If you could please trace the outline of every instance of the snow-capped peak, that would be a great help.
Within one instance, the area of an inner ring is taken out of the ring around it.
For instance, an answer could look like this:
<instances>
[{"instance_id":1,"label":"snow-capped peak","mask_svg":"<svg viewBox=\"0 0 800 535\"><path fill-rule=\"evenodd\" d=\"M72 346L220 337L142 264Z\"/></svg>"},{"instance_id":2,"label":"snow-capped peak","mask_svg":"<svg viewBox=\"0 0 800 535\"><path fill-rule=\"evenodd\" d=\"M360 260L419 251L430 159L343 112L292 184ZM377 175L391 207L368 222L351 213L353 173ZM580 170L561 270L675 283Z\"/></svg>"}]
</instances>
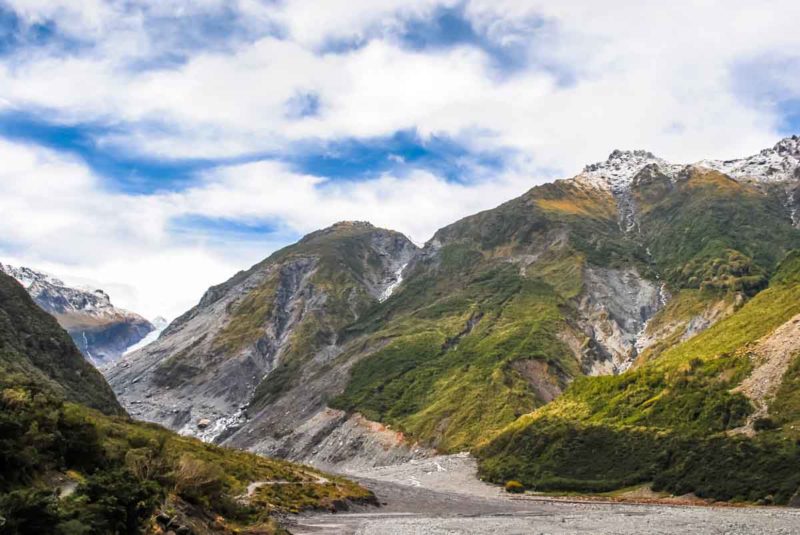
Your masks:
<instances>
[{"instance_id":1,"label":"snow-capped peak","mask_svg":"<svg viewBox=\"0 0 800 535\"><path fill-rule=\"evenodd\" d=\"M649 165L655 165L666 174L673 174L680 166L673 165L645 150L638 150L628 151L614 150L606 161L587 165L581 174L576 177L577 180L588 183L594 187L609 190L613 193L619 193L628 189L631 185L635 176L645 167Z\"/></svg>"},{"instance_id":2,"label":"snow-capped peak","mask_svg":"<svg viewBox=\"0 0 800 535\"><path fill-rule=\"evenodd\" d=\"M736 179L750 179L762 182L782 182L792 180L800 180L800 136L794 135L779 141L774 147L765 149L754 155L746 158L725 161L715 160L702 160L698 165L711 168L724 173Z\"/></svg>"},{"instance_id":3,"label":"snow-capped peak","mask_svg":"<svg viewBox=\"0 0 800 535\"><path fill-rule=\"evenodd\" d=\"M702 160L692 165L717 170L737 180L753 180L764 183L800 180L800 136L794 135L783 139L771 148L765 149L750 157L731 160ZM616 195L623 194L629 190L635 176L647 165L656 165L659 171L674 179L686 165L670 163L645 150L622 151L614 150L606 161L587 165L581 174L576 176L575 180L612 193Z\"/></svg>"},{"instance_id":4,"label":"snow-capped peak","mask_svg":"<svg viewBox=\"0 0 800 535\"><path fill-rule=\"evenodd\" d=\"M47 274L33 270L24 266L18 267L0 263L0 271L1 271L14 278L24 287L28 289L36 283L40 283L49 284L55 286L64 286L63 281Z\"/></svg>"},{"instance_id":5,"label":"snow-capped peak","mask_svg":"<svg viewBox=\"0 0 800 535\"><path fill-rule=\"evenodd\" d=\"M0 270L17 280L43 308L52 314L80 313L95 317L105 317L134 316L134 314L124 310L116 308L112 305L109 295L100 289L85 289L68 286L60 279L24 266L17 267L6 264L0 264Z\"/></svg>"}]
</instances>

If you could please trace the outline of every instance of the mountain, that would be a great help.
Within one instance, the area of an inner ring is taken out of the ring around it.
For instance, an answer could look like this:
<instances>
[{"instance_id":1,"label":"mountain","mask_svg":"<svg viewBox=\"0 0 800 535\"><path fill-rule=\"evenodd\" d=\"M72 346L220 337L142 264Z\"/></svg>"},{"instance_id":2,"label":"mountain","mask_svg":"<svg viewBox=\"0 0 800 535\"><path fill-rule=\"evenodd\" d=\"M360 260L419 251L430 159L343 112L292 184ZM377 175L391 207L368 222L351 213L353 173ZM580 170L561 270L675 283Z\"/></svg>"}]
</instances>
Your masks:
<instances>
[{"instance_id":1,"label":"mountain","mask_svg":"<svg viewBox=\"0 0 800 535\"><path fill-rule=\"evenodd\" d=\"M339 337L342 329L389 295L399 279L403 267L418 250L405 236L360 222L343 222L304 237L300 242L275 253L262 262L207 291L198 305L171 323L154 343L126 356L107 372L108 379L132 414L208 440L219 439L246 422L245 408L259 400L265 400L287 389L305 389L305 374L323 368L336 359L341 351ZM293 405L292 409L301 413L315 410L321 403L307 400ZM308 389L307 394L319 397L321 392ZM263 381L265 376L271 377L277 383ZM284 420L287 424L293 419L286 415Z\"/></svg>"},{"instance_id":2,"label":"mountain","mask_svg":"<svg viewBox=\"0 0 800 535\"><path fill-rule=\"evenodd\" d=\"M310 508L343 509L350 503L377 503L370 492L349 481L302 466L208 445L194 439L182 437L158 426L132 421L124 412L99 372L87 362L53 317L41 310L17 281L0 272L0 531L5 534L72 533L136 534L141 533L285 533L274 517Z\"/></svg>"},{"instance_id":3,"label":"mountain","mask_svg":"<svg viewBox=\"0 0 800 535\"><path fill-rule=\"evenodd\" d=\"M171 325L155 344L129 356L109 371L109 380L125 405L141 416L207 439L272 455L324 464L379 464L430 454L476 448L485 476L499 482L515 476L534 486L546 478L551 488L580 486L557 471L566 469L570 450L561 450L562 465L546 465L532 475L525 470L533 427L526 435L509 431L554 407L563 407L581 385L621 384L667 359L671 353L731 320L771 291L776 279L787 280L785 264L800 244L797 215L800 198L798 137L793 137L744 160L672 164L646 151L614 151L606 161L589 165L576 177L538 186L499 207L464 218L438 231L423 248L384 249L383 263L366 261L371 256L352 244L354 236L371 236L375 228L334 227L311 235L207 293L199 305ZM704 410L700 393L694 390L672 409L688 414ZM307 283L283 284L297 271L314 274ZM343 283L365 299L339 299ZM699 420L706 438L724 430ZM619 477L604 486L617 486L637 478ZM731 401L730 412L755 401ZM614 458L603 443L586 443ZM719 382L744 380L743 372ZM593 473L588 462L575 468ZM298 268L298 263L331 269Z\"/></svg>"},{"instance_id":4,"label":"mountain","mask_svg":"<svg viewBox=\"0 0 800 535\"><path fill-rule=\"evenodd\" d=\"M783 504L800 500L800 372L800 251L788 256L765 289L729 316L700 334L665 350L661 355L622 375L575 381L558 400L514 422L475 450L481 461L481 476L492 481L518 480L530 488L601 492L649 482L655 490L678 494L693 493L704 498Z\"/></svg>"},{"instance_id":5,"label":"mountain","mask_svg":"<svg viewBox=\"0 0 800 535\"><path fill-rule=\"evenodd\" d=\"M79 352L66 332L61 329L54 318L40 310L19 283L4 273L0 273L0 372L0 385L24 385L32 391L43 390L73 402L80 403L111 415L117 415L125 413L104 378Z\"/></svg>"},{"instance_id":6,"label":"mountain","mask_svg":"<svg viewBox=\"0 0 800 535\"><path fill-rule=\"evenodd\" d=\"M0 271L15 278L27 289L38 305L57 318L59 323L70 335L84 356L97 366L112 362L121 356L126 349L138 342L155 328L151 323L137 314L114 307L111 303L109 296L101 290L90 291L67 286L60 280L26 267L16 267L0 264Z\"/></svg>"}]
</instances>

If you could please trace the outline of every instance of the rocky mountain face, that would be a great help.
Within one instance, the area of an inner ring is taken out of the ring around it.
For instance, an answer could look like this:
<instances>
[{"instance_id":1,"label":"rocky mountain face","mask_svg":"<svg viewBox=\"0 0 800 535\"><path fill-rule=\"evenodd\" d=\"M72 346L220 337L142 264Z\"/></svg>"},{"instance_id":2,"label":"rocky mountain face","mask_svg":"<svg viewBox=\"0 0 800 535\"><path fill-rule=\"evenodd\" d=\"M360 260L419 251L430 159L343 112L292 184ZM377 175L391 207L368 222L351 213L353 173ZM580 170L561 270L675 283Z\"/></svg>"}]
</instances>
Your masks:
<instances>
[{"instance_id":1,"label":"rocky mountain face","mask_svg":"<svg viewBox=\"0 0 800 535\"><path fill-rule=\"evenodd\" d=\"M223 440L235 429L247 427L247 415L257 406L273 406L277 396L287 391L300 391L299 399L290 406L292 414L281 414L281 424L294 426L324 407L323 392L309 387L306 375L331 367L342 351L341 330L387 297L399 279L401 271L418 249L403 235L359 222L344 222L311 234L224 283L209 289L197 306L171 323L157 341L124 357L106 375L132 414L208 440Z\"/></svg>"},{"instance_id":2,"label":"rocky mountain face","mask_svg":"<svg viewBox=\"0 0 800 535\"><path fill-rule=\"evenodd\" d=\"M25 267L17 267L0 264L0 270L20 282L41 308L55 317L60 325L68 332L84 356L97 366L105 365L117 359L131 346L142 340L154 327L149 321L134 313L114 307L108 295L100 289L92 291L67 286L61 280Z\"/></svg>"},{"instance_id":3,"label":"rocky mountain face","mask_svg":"<svg viewBox=\"0 0 800 535\"><path fill-rule=\"evenodd\" d=\"M438 451L457 451L477 446L530 412L557 405L580 385L604 385L633 376L728 318L769 287L787 253L800 246L797 224L797 138L790 138L746 160L677 165L643 151L614 151L605 162L589 165L578 176L537 187L498 207L463 219L438 231L420 250L399 235L358 224L338 225L310 236L206 293L199 305L170 325L157 342L125 358L109 372L109 380L125 405L138 415L206 439L264 453L323 464L381 464Z\"/></svg>"},{"instance_id":4,"label":"rocky mountain face","mask_svg":"<svg viewBox=\"0 0 800 535\"><path fill-rule=\"evenodd\" d=\"M773 274L768 286L711 327L694 336L677 338L656 358L643 362L626 373L597 380L576 381L560 398L515 421L474 450L479 457L482 477L499 482L514 479L541 490L553 489L600 492L649 482L655 490L678 494L692 492L701 497L779 504L799 503L800 421L800 251L793 251Z\"/></svg>"}]
</instances>

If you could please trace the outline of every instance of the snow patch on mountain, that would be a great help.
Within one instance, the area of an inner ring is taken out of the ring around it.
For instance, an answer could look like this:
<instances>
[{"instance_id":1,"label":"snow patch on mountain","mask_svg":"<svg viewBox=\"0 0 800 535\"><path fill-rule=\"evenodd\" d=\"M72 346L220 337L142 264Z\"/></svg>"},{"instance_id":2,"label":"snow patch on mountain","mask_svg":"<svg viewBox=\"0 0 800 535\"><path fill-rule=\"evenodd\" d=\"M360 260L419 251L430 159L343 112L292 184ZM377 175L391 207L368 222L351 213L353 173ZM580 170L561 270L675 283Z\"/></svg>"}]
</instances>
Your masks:
<instances>
[{"instance_id":1,"label":"snow patch on mountain","mask_svg":"<svg viewBox=\"0 0 800 535\"><path fill-rule=\"evenodd\" d=\"M631 187L637 174L641 172L646 166L653 166L670 178L674 178L684 166L672 164L647 151L641 150L628 151L614 150L606 161L588 165L584 169L574 180L592 187L610 192L617 201L620 228L626 232L634 229L636 225L636 208L631 192Z\"/></svg>"},{"instance_id":2,"label":"snow patch on mountain","mask_svg":"<svg viewBox=\"0 0 800 535\"><path fill-rule=\"evenodd\" d=\"M766 183L800 180L800 136L795 135L786 138L777 143L774 147L765 149L754 155L746 158L722 161L716 160L704 160L696 164L717 170L736 179L749 179Z\"/></svg>"},{"instance_id":3,"label":"snow patch on mountain","mask_svg":"<svg viewBox=\"0 0 800 535\"><path fill-rule=\"evenodd\" d=\"M63 314L77 312L93 317L100 318L132 314L122 309L118 309L112 305L110 298L103 290L97 289L89 290L67 286L62 280L47 274L25 267L18 267L0 264L0 270L15 278L44 309L51 313Z\"/></svg>"},{"instance_id":4,"label":"snow patch on mountain","mask_svg":"<svg viewBox=\"0 0 800 535\"><path fill-rule=\"evenodd\" d=\"M753 180L760 183L785 183L800 181L800 136L795 135L782 140L773 147L765 149L755 155L746 158L731 160L703 160L691 165L670 163L648 151L642 150L623 151L615 149L605 161L587 165L581 173L572 179L576 182L611 193L617 202L620 228L626 232L634 230L636 226L636 207L631 192L636 176L649 165L674 181L685 168L693 166L703 167L719 171L737 180ZM795 225L800 224L797 206L793 204L794 198L790 197L786 204Z\"/></svg>"},{"instance_id":5,"label":"snow patch on mountain","mask_svg":"<svg viewBox=\"0 0 800 535\"><path fill-rule=\"evenodd\" d=\"M673 165L649 152L642 150L625 151L614 150L606 161L586 165L582 173L574 178L580 182L588 184L599 189L607 190L614 194L620 194L630 189L634 178L645 166L654 164L669 176L678 171L682 166Z\"/></svg>"},{"instance_id":6,"label":"snow patch on mountain","mask_svg":"<svg viewBox=\"0 0 800 535\"><path fill-rule=\"evenodd\" d=\"M692 165L717 170L736 179L751 179L762 183L800 181L800 136L794 135L780 141L773 147L762 150L758 154L744 158L731 160L702 160ZM637 174L648 165L655 165L659 171L673 179L688 165L671 163L645 150L614 150L605 161L588 165L573 180L619 195L629 190Z\"/></svg>"}]
</instances>

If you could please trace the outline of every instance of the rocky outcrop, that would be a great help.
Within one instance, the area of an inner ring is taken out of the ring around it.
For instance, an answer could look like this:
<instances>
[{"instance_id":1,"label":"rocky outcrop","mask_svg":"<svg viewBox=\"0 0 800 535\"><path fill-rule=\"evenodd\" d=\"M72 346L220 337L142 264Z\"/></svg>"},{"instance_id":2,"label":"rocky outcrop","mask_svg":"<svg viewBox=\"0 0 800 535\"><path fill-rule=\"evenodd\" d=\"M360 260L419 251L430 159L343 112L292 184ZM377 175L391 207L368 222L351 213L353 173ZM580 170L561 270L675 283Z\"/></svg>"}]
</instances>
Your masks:
<instances>
[{"instance_id":1,"label":"rocky outcrop","mask_svg":"<svg viewBox=\"0 0 800 535\"><path fill-rule=\"evenodd\" d=\"M150 322L139 315L113 306L109 296L102 289L88 290L68 286L58 279L26 267L16 267L0 264L0 270L13 277L19 281L42 309L54 316L62 327L68 332L79 349L87 359L97 366L108 364L116 360L131 346L136 344L155 328Z\"/></svg>"},{"instance_id":2,"label":"rocky outcrop","mask_svg":"<svg viewBox=\"0 0 800 535\"><path fill-rule=\"evenodd\" d=\"M302 257L281 265L264 266L226 288L222 295L216 295L217 287L207 291L195 309L169 326L157 341L140 350L124 356L116 365L106 371L106 376L122 402L134 416L164 424L183 433L213 440L235 421L240 409L247 405L261 379L273 370L282 344L306 306L313 306L315 295L307 280L314 273L317 263L314 258ZM249 296L271 280L276 280L274 315L256 327L261 331L251 343L229 350L218 342L218 338L231 323L232 313ZM198 425L201 420L209 420L208 425Z\"/></svg>"},{"instance_id":3,"label":"rocky outcrop","mask_svg":"<svg viewBox=\"0 0 800 535\"><path fill-rule=\"evenodd\" d=\"M585 270L584 291L578 302L579 315L577 320L585 335L589 337L592 350L583 359L584 371L590 375L604 375L618 373L628 368L640 352L648 346L642 339L647 323L665 304L668 299L661 285L643 278L633 269L619 270L590 267Z\"/></svg>"}]
</instances>

